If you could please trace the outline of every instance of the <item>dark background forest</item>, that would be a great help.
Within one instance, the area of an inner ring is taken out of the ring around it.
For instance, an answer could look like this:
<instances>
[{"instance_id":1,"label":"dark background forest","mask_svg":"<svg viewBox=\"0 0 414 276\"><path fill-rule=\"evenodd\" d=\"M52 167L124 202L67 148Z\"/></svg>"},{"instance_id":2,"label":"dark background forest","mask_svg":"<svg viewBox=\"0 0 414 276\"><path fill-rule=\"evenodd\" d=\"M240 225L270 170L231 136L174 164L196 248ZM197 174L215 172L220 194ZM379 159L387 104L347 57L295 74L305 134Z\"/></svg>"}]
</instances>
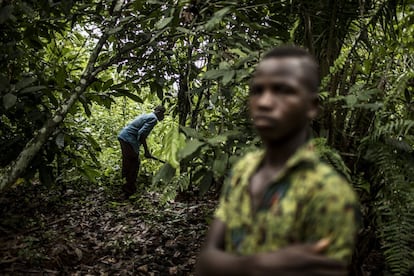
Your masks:
<instances>
[{"instance_id":1,"label":"dark background forest","mask_svg":"<svg viewBox=\"0 0 414 276\"><path fill-rule=\"evenodd\" d=\"M322 77L320 93L321 115L311 126L319 154L351 182L360 199L362 221L351 269L352 275L414 275L414 2L394 0L292 0L288 1L180 0L152 1L114 0L65 1L45 0L0 0L0 274L70 273L87 274L191 274L221 187L232 165L244 153L261 145L248 120L246 104L249 77L261 55L273 47L288 43L304 46L317 57ZM127 201L120 199L120 149L116 137L121 128L137 115L150 111L160 103L168 109L166 119L157 125L148 140L153 154L168 162L162 163L142 158L139 192Z\"/></svg>"}]
</instances>

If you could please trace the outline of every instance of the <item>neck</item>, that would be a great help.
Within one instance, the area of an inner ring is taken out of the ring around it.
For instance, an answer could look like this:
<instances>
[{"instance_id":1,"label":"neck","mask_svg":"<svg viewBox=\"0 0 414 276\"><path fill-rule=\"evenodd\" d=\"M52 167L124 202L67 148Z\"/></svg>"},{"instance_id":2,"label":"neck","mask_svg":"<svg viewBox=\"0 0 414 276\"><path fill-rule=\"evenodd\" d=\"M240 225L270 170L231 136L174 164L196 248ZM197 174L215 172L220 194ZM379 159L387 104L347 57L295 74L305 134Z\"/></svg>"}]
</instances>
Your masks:
<instances>
[{"instance_id":1,"label":"neck","mask_svg":"<svg viewBox=\"0 0 414 276\"><path fill-rule=\"evenodd\" d=\"M307 142L307 138L308 134L306 129L304 129L295 136L289 138L284 140L279 140L275 141L270 140L264 141L265 147L266 153L265 151L264 164L265 166L278 167L283 167L287 161L296 151L300 147Z\"/></svg>"}]
</instances>

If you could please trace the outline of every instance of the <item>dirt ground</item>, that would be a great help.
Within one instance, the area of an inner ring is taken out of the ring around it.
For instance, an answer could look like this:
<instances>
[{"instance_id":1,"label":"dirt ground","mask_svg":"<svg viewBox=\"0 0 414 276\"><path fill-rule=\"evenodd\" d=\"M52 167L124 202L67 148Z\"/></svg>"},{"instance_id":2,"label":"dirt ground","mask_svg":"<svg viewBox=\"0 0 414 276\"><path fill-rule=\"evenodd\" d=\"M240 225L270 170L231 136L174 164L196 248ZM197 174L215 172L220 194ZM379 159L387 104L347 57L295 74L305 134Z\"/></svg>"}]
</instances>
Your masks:
<instances>
[{"instance_id":1,"label":"dirt ground","mask_svg":"<svg viewBox=\"0 0 414 276\"><path fill-rule=\"evenodd\" d=\"M93 185L83 185L62 189L62 191L48 190L36 185L11 190L0 198L0 275L52 275L56 274L83 275L192 275L197 256L203 241L216 201L205 197L199 202L196 198L180 202L175 201L163 206L159 204L157 193L143 192L134 199L123 199L118 187L110 189Z\"/></svg>"}]
</instances>

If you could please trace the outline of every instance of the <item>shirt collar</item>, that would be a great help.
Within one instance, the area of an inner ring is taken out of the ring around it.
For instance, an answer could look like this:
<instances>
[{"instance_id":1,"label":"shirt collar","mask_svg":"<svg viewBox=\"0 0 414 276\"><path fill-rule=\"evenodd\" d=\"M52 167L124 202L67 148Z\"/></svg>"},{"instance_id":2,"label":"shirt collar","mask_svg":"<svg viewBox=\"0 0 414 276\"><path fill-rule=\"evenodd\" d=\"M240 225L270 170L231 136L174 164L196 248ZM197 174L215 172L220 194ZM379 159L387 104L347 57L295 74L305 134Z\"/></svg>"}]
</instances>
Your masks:
<instances>
[{"instance_id":1,"label":"shirt collar","mask_svg":"<svg viewBox=\"0 0 414 276\"><path fill-rule=\"evenodd\" d=\"M300 164L303 163L314 163L318 161L319 159L315 151L315 146L313 142L307 142L299 148L298 149L288 160L285 167L288 170L295 167Z\"/></svg>"},{"instance_id":2,"label":"shirt collar","mask_svg":"<svg viewBox=\"0 0 414 276\"><path fill-rule=\"evenodd\" d=\"M300 165L305 163L312 164L316 163L319 159L317 153L316 155L314 143L310 141L306 143L297 149L295 153L288 159L285 165L282 169L278 174L274 181L276 181L284 177L290 171L296 167ZM265 151L261 150L255 164L254 164L252 173L254 173L263 160Z\"/></svg>"},{"instance_id":3,"label":"shirt collar","mask_svg":"<svg viewBox=\"0 0 414 276\"><path fill-rule=\"evenodd\" d=\"M155 112L151 112L150 114L153 114L157 121L159 121L157 116L156 116Z\"/></svg>"}]
</instances>

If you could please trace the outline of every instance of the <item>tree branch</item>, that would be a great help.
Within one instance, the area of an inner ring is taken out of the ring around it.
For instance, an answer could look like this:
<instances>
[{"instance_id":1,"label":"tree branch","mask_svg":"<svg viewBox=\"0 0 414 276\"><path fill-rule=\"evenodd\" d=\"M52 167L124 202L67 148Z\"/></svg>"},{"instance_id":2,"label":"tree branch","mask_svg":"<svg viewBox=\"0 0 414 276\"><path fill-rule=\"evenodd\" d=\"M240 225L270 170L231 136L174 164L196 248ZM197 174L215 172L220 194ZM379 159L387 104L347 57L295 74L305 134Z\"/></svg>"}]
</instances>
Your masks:
<instances>
[{"instance_id":1,"label":"tree branch","mask_svg":"<svg viewBox=\"0 0 414 276\"><path fill-rule=\"evenodd\" d=\"M38 132L26 145L15 160L10 164L1 172L2 178L0 184L0 192L11 186L26 169L33 158L41 149L55 129L63 120L72 106L76 103L78 99L85 91L89 84L90 79L95 76L96 71L94 66L101 51L103 46L108 39L111 29L107 28L101 36L91 54L86 67L77 85L71 95L56 111L52 118L49 118ZM115 22L117 18L113 17L111 21ZM117 4L123 1L119 0Z\"/></svg>"}]
</instances>

